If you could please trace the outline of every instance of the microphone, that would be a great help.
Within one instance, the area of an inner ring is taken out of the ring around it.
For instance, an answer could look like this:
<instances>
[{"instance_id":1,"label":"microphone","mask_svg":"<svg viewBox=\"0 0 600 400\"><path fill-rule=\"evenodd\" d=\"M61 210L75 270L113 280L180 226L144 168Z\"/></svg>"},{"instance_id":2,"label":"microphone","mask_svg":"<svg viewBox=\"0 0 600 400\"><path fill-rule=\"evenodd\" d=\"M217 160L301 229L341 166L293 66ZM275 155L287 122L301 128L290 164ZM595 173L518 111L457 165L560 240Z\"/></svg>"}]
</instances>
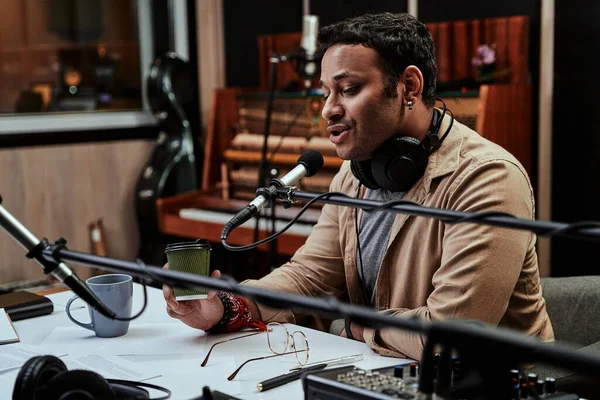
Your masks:
<instances>
[{"instance_id":1,"label":"microphone","mask_svg":"<svg viewBox=\"0 0 600 400\"><path fill-rule=\"evenodd\" d=\"M320 62L321 56L317 51L317 36L319 28L319 18L315 15L303 15L303 27L300 54L297 61L297 72L300 77L304 78L305 87L306 89L310 88L311 84L310 80L315 77L320 73Z\"/></svg>"},{"instance_id":2,"label":"microphone","mask_svg":"<svg viewBox=\"0 0 600 400\"><path fill-rule=\"evenodd\" d=\"M276 190L281 187L293 185L301 179L307 176L313 176L320 170L324 163L322 155L318 152L314 150L310 150L303 153L297 161L297 165L289 172L280 179L276 179L272 180L268 188L259 188L257 191L257 197L240 211L225 225L221 234L221 240L224 241L232 230L246 222L259 213L265 208L270 208L273 202L272 197Z\"/></svg>"}]
</instances>

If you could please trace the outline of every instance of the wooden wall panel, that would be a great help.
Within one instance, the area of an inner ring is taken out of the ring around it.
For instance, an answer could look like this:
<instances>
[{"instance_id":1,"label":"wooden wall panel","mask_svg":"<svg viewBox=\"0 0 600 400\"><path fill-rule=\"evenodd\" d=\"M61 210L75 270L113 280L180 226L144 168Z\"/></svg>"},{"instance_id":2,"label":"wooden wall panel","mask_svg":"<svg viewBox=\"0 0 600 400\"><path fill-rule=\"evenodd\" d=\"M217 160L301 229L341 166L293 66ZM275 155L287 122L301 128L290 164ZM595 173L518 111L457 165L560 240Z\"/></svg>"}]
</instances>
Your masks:
<instances>
[{"instance_id":1,"label":"wooden wall panel","mask_svg":"<svg viewBox=\"0 0 600 400\"><path fill-rule=\"evenodd\" d=\"M438 24L437 33L437 41L435 42L437 66L437 74L439 82L446 82L452 80L453 76L453 67L452 63L453 59L452 52L453 54L453 44L451 26L449 22L443 22Z\"/></svg>"},{"instance_id":2,"label":"wooden wall panel","mask_svg":"<svg viewBox=\"0 0 600 400\"><path fill-rule=\"evenodd\" d=\"M518 159L530 175L532 166L531 156L532 150L531 145L532 105L532 89L531 84L509 84L505 85L482 85L480 89L480 111L478 115L476 131L493 142L502 146Z\"/></svg>"},{"instance_id":3,"label":"wooden wall panel","mask_svg":"<svg viewBox=\"0 0 600 400\"><path fill-rule=\"evenodd\" d=\"M511 44L508 40L508 20L504 19L498 19L496 22L496 63L498 66L498 70L501 71L509 67L509 48Z\"/></svg>"},{"instance_id":4,"label":"wooden wall panel","mask_svg":"<svg viewBox=\"0 0 600 400\"><path fill-rule=\"evenodd\" d=\"M482 42L482 24L480 20L473 20L469 21L470 31L470 56L468 61L470 66L470 76L477 76L477 69L473 66L471 61L472 57L476 52L478 47Z\"/></svg>"},{"instance_id":5,"label":"wooden wall panel","mask_svg":"<svg viewBox=\"0 0 600 400\"><path fill-rule=\"evenodd\" d=\"M461 21L426 23L434 42L438 70L437 79L440 83L460 81L469 78L478 79L478 72L472 65L471 61L480 44L495 44L497 48L497 73L510 67L510 74L502 83L527 83L529 73L529 18L525 16L515 16ZM259 36L260 91L268 91L269 63L269 58L272 53L287 53L293 51L300 45L301 33L284 33L280 34ZM289 86L291 82L299 80L293 61L277 64L276 89L281 89ZM318 87L318 79L313 79L313 87Z\"/></svg>"},{"instance_id":6,"label":"wooden wall panel","mask_svg":"<svg viewBox=\"0 0 600 400\"><path fill-rule=\"evenodd\" d=\"M528 81L529 69L527 68L523 68L523 64L528 66L529 54L530 54L529 33L529 22L528 17L518 16L508 18L508 41L510 44L508 52L508 62L511 69L511 83L524 83Z\"/></svg>"},{"instance_id":7,"label":"wooden wall panel","mask_svg":"<svg viewBox=\"0 0 600 400\"><path fill-rule=\"evenodd\" d=\"M465 21L456 21L452 26L452 34L455 46L452 56L453 60L452 61L454 76L470 76L470 69L472 52L470 46L468 35L467 22Z\"/></svg>"},{"instance_id":8,"label":"wooden wall panel","mask_svg":"<svg viewBox=\"0 0 600 400\"><path fill-rule=\"evenodd\" d=\"M45 237L52 241L61 236L68 240L67 247L73 250L87 252L91 251L87 228L89 223L99 218L103 219L109 256L127 260L134 260L138 249L138 237L134 205L134 190L138 175L153 149L154 141L137 140L90 144L85 144L16 149L0 149L0 194L3 199L3 206L38 238ZM0 227L0 284L19 281L43 279L43 273L37 264L25 258L25 251ZM78 265L75 269L82 279L90 276L92 270Z\"/></svg>"},{"instance_id":9,"label":"wooden wall panel","mask_svg":"<svg viewBox=\"0 0 600 400\"><path fill-rule=\"evenodd\" d=\"M483 22L483 26L484 30L483 35L483 42L481 43L495 43L496 39L496 24L497 20L502 18L497 18L499 19L484 19Z\"/></svg>"},{"instance_id":10,"label":"wooden wall panel","mask_svg":"<svg viewBox=\"0 0 600 400\"><path fill-rule=\"evenodd\" d=\"M437 28L438 24L434 23L427 23L426 26L428 29L431 35L434 42L435 43L437 44L438 30Z\"/></svg>"},{"instance_id":11,"label":"wooden wall panel","mask_svg":"<svg viewBox=\"0 0 600 400\"><path fill-rule=\"evenodd\" d=\"M526 83L529 75L529 19L525 16L516 16L464 21L440 22L426 24L431 34L436 47L436 59L438 66L437 82L452 82L469 78L478 79L477 69L472 66L471 60L480 44L496 44L497 54L496 71L501 72L510 67L510 73L503 83Z\"/></svg>"}]
</instances>

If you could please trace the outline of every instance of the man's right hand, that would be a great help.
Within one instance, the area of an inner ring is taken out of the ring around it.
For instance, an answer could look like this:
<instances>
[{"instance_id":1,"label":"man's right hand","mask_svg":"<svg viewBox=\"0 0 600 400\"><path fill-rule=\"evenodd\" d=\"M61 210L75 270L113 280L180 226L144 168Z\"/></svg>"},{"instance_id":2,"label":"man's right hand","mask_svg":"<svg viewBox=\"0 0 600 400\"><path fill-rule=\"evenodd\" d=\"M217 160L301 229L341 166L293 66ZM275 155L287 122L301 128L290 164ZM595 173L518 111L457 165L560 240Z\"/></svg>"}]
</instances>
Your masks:
<instances>
[{"instance_id":1,"label":"man's right hand","mask_svg":"<svg viewBox=\"0 0 600 400\"><path fill-rule=\"evenodd\" d=\"M210 329L220 321L224 313L224 307L221 301L214 291L209 293L206 299L179 301L176 300L171 287L167 285L163 285L163 294L167 304L167 314L173 318L181 320L182 322L191 327L204 330ZM217 278L221 276L220 271L216 269L211 275L212 278ZM168 270L168 263L163 268Z\"/></svg>"}]
</instances>

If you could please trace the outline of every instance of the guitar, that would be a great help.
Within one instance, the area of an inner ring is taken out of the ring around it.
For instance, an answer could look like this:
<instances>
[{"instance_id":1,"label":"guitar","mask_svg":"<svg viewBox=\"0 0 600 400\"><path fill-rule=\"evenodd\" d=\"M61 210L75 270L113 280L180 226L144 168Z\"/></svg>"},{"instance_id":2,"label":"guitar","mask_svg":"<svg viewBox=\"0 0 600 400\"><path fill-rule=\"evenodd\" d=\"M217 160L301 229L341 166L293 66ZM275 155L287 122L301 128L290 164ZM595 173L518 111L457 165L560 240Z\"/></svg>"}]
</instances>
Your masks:
<instances>
[{"instance_id":1,"label":"guitar","mask_svg":"<svg viewBox=\"0 0 600 400\"><path fill-rule=\"evenodd\" d=\"M135 198L136 216L140 240L138 257L146 263L154 265L163 265L166 261L164 250L167 238L160 232L156 206L156 199L199 189L199 173L197 165L202 165L201 160L197 160L197 148L192 130L184 109L193 99L194 90L191 84L189 64L181 59L174 53L169 52L158 58L152 63L147 81L147 99L158 123L160 132L154 149L148 161L144 166L138 178L135 190Z\"/></svg>"}]
</instances>

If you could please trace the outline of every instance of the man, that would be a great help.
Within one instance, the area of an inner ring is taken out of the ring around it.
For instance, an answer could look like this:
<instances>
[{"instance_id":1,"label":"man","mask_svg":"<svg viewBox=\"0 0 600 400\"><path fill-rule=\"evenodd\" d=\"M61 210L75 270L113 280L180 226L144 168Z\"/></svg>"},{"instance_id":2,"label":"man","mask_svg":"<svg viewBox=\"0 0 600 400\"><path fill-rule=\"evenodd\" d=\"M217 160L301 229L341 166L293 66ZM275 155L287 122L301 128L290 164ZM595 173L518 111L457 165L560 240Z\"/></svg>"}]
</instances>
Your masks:
<instances>
[{"instance_id":1,"label":"man","mask_svg":"<svg viewBox=\"0 0 600 400\"><path fill-rule=\"evenodd\" d=\"M401 198L428 206L470 212L502 211L523 218L534 219L533 192L524 168L511 154L433 107L436 71L434 45L426 26L408 14L384 14L362 16L324 27L319 34L319 44L323 52L321 82L326 101L322 113L338 155L346 161L331 184L331 190L357 196L388 201ZM445 224L436 219L378 212L358 212L350 208L325 205L319 220L310 236L289 262L260 280L243 282L252 286L307 295L348 295L351 304L369 304L381 311L402 317L417 317L429 321L452 319L470 319L513 328L549 340L554 336L542 296L535 249L535 235L529 232L467 223ZM168 314L193 327L213 331L229 331L244 326L259 326L259 321L294 321L290 311L269 309L228 294L211 294L208 299L186 303L175 301L169 288L164 286ZM435 144L435 138L444 139L439 148L432 147L424 157L426 161L410 186L392 190L378 184L375 159L395 156L387 153L397 145L400 135L415 148L426 136ZM422 336L395 329L376 330L350 324L340 334L364 341L379 354L420 359L424 343Z\"/></svg>"}]
</instances>

